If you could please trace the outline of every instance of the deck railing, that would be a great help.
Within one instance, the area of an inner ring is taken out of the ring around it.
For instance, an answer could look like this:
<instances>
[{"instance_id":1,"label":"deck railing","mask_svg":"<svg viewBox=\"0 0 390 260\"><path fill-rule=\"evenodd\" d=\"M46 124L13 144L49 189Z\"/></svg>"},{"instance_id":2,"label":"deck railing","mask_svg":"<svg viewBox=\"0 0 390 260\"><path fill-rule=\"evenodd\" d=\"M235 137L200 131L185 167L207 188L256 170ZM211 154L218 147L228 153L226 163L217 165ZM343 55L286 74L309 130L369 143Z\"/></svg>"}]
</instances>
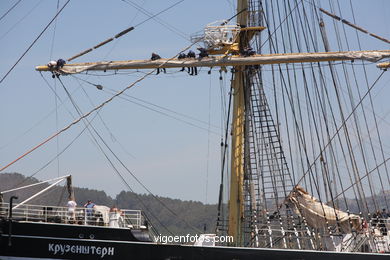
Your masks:
<instances>
[{"instance_id":1,"label":"deck railing","mask_svg":"<svg viewBox=\"0 0 390 260\"><path fill-rule=\"evenodd\" d=\"M77 207L74 213L69 212L67 207L48 206L24 204L12 210L12 219L19 221L42 222L84 225L122 227L138 229L143 228L144 218L141 210L130 210L126 209L122 210L116 210L112 213L108 207L99 206L92 210L87 208ZM0 217L8 217L9 213L9 203L2 203L0 206ZM18 205L14 203L14 207Z\"/></svg>"}]
</instances>

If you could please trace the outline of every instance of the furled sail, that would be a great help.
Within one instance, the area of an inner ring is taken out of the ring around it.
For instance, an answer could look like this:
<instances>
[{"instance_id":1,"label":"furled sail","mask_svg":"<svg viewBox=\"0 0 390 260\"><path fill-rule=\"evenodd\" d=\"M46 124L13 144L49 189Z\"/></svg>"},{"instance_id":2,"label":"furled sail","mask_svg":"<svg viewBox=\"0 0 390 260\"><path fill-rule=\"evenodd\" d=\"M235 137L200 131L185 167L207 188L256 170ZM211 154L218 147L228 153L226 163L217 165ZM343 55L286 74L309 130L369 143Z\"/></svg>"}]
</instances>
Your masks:
<instances>
[{"instance_id":1,"label":"furled sail","mask_svg":"<svg viewBox=\"0 0 390 260\"><path fill-rule=\"evenodd\" d=\"M361 221L359 216L354 214L349 214L340 210L331 207L319 201L308 193L302 187L298 186L289 194L288 201L291 206L292 206L296 213L300 215L306 219L308 225L313 228L320 229L335 228L339 228L342 233L351 233L352 230L361 230Z\"/></svg>"},{"instance_id":2,"label":"furled sail","mask_svg":"<svg viewBox=\"0 0 390 260\"><path fill-rule=\"evenodd\" d=\"M372 62L376 62L385 58L390 58L390 50L384 50L380 51L358 51L336 52L312 53L299 53L277 54L254 55L249 57L235 56L217 56L200 59L186 59L182 60L174 59L142 60L114 61L95 62L67 64L59 69L60 72L64 74L71 74L80 73L89 70L98 70L103 71L108 70L131 69L143 69L166 68L199 67L234 66L257 65L291 63L320 62L350 60L366 60ZM50 67L46 65L36 67L36 71L51 71Z\"/></svg>"}]
</instances>

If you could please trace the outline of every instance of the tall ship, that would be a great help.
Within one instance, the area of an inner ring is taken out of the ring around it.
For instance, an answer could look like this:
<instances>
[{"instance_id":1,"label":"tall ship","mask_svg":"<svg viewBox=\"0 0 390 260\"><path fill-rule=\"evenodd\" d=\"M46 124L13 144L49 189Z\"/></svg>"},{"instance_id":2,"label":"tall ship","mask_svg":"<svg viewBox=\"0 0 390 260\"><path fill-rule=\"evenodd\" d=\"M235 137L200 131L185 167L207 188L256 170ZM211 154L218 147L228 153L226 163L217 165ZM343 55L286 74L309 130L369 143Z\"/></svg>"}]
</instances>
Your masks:
<instances>
[{"instance_id":1,"label":"tall ship","mask_svg":"<svg viewBox=\"0 0 390 260\"><path fill-rule=\"evenodd\" d=\"M220 167L217 173L220 177L217 213L214 232L200 235L194 243L175 241L164 243L155 238L160 234L148 213L135 209L120 209L99 205L79 207L28 204L36 197L65 180L69 202L76 200L71 175L50 179L45 189L22 201L17 200L19 191L39 184L31 184L0 191L0 259L258 259L390 259L390 174L388 168L388 124L384 116L378 112L377 95L389 80L390 52L386 35L377 35L374 28L364 28L355 16L352 1L342 4L349 7L348 14L340 6L339 1L330 1L326 5L323 1L273 0L237 0L233 16L204 25L204 29L190 36L191 42L166 59L153 52L150 58L137 60L76 62L80 59L122 37L129 37L143 23L153 19L181 1L156 14L148 13L148 18L139 24L133 25L109 38L68 58L57 59L35 68L45 78L53 78L65 91L77 114L73 120L11 162L0 165L0 173L5 171L57 137L79 125L92 136L93 140L116 171L109 157L116 158L121 166L133 175L102 138L91 122L103 108L110 106L144 81L152 78L157 81L172 72L188 77L200 74L218 74L218 82L227 82L228 88L221 87ZM90 75L115 77L127 72L142 72L137 79L118 90L88 111L81 111L66 86L68 77L103 91L106 87ZM67 6L66 1L55 17ZM222 241L222 237L232 239Z\"/></svg>"}]
</instances>

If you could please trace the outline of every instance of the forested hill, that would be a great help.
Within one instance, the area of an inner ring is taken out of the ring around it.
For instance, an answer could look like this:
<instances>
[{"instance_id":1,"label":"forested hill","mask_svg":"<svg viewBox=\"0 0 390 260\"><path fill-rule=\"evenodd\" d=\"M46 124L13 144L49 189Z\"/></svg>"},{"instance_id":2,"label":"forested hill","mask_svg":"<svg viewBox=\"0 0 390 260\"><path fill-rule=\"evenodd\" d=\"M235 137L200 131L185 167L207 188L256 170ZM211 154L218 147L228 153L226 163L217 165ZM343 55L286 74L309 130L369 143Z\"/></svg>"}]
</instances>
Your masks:
<instances>
[{"instance_id":1,"label":"forested hill","mask_svg":"<svg viewBox=\"0 0 390 260\"><path fill-rule=\"evenodd\" d=\"M114 198L108 196L105 192L86 188L80 188L74 187L75 194L77 205L82 206L89 198L99 205L114 206L125 209L140 209L146 212L152 223L162 235L170 232L174 234L201 233L205 224L207 228L206 232L214 232L217 212L217 205L205 205L201 202L189 201L185 201L163 197L154 197L151 195L142 195L123 191ZM67 189L63 186L58 186L41 195L29 202L29 204L44 205L65 206L67 201ZM21 174L17 173L4 173L0 175L0 191L4 191L12 188L26 185L38 182L35 178L27 178ZM12 193L5 194L4 199L8 203L10 196L14 195L18 196L17 202L20 202L47 186L47 184L43 184L27 190L22 190Z\"/></svg>"}]
</instances>

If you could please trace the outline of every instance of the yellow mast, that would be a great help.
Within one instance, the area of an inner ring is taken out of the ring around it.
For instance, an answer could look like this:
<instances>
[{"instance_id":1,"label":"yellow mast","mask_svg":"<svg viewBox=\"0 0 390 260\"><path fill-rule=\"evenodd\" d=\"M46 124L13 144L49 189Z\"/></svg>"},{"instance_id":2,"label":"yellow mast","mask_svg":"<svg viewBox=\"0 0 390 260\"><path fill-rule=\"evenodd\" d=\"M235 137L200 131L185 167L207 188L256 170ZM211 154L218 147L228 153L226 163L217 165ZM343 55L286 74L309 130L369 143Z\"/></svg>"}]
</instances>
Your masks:
<instances>
[{"instance_id":1,"label":"yellow mast","mask_svg":"<svg viewBox=\"0 0 390 260\"><path fill-rule=\"evenodd\" d=\"M242 245L243 239L241 228L243 217L243 194L244 160L244 127L245 115L244 92L244 66L235 66L234 69L235 72L232 84L233 90L233 106L232 139L231 167L230 192L228 205L229 215L228 235L233 237L234 245L238 246ZM237 5L237 13L240 13L237 17L237 23L241 26L247 26L247 9L248 5L246 0L238 0ZM239 44L239 48L246 46L245 39L245 34L240 34L237 40Z\"/></svg>"}]
</instances>

